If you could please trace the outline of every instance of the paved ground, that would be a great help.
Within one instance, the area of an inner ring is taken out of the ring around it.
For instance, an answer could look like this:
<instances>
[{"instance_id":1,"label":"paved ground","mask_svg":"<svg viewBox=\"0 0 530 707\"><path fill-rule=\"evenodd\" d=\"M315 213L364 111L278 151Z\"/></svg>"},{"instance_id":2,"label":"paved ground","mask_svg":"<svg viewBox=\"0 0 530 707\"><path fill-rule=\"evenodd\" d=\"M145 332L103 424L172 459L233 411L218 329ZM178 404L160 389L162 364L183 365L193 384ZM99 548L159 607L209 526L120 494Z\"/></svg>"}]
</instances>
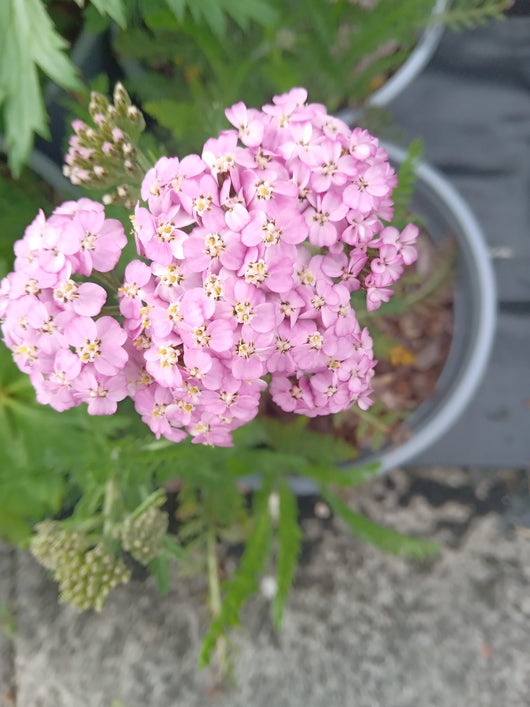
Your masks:
<instances>
[{"instance_id":1,"label":"paved ground","mask_svg":"<svg viewBox=\"0 0 530 707\"><path fill-rule=\"evenodd\" d=\"M402 531L439 539L444 549L436 560L422 563L390 556L356 541L334 520L323 521L311 516L313 499L307 499L304 505L306 546L280 636L272 629L267 598L259 597L244 611L244 628L233 634L237 688L218 689L213 672L196 670L196 657L207 620L202 581L175 581L169 595L160 597L150 582L134 582L116 591L101 614L79 614L69 607L58 606L55 587L27 553L4 550L0 557L0 570L17 622L14 641L0 638L1 707L42 707L302 707L527 707L530 690L530 594L530 516L529 477L524 473L432 468L408 472L397 471L367 486L350 502Z\"/></svg>"},{"instance_id":2,"label":"paved ground","mask_svg":"<svg viewBox=\"0 0 530 707\"><path fill-rule=\"evenodd\" d=\"M393 114L406 137L422 136L424 140L424 157L456 186L473 210L483 229L494 260L499 298L499 321L496 342L488 371L475 399L463 417L441 441L418 459L419 464L447 464L524 467L530 462L530 377L528 371L530 340L530 2L517 2L518 15L465 33L445 34L438 51L427 69L392 105Z\"/></svg>"},{"instance_id":3,"label":"paved ground","mask_svg":"<svg viewBox=\"0 0 530 707\"><path fill-rule=\"evenodd\" d=\"M446 36L431 66L393 107L405 133L424 135L426 157L449 176L475 209L491 246L499 279L500 315L497 344L486 379L473 405L442 442L420 460L424 466L410 472L398 471L367 486L352 502L399 529L439 539L445 548L438 559L425 564L387 556L354 540L334 521L319 521L308 512L305 522L307 545L280 637L271 629L266 598L259 596L245 612L245 628L234 636L238 690L218 691L211 672L196 670L196 654L206 623L203 584L178 580L166 597L160 597L149 583L133 583L115 592L103 614L81 614L57 605L55 588L27 553L0 546L0 670L0 707L257 707L527 707L530 703L530 506L528 468L530 458L528 353L530 341L530 215L529 211L530 17L515 17L501 24L456 36Z\"/></svg>"}]
</instances>

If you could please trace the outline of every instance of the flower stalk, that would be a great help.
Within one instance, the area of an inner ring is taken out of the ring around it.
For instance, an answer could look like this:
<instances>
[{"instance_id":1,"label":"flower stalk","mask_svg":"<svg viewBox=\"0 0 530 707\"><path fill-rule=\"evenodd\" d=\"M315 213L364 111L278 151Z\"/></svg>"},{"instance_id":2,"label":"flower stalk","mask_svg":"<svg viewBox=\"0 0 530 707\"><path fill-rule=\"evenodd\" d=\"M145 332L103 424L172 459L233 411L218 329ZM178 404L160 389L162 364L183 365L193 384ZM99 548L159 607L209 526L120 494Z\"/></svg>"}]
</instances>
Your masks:
<instances>
[{"instance_id":1,"label":"flower stalk","mask_svg":"<svg viewBox=\"0 0 530 707\"><path fill-rule=\"evenodd\" d=\"M220 581L219 576L219 567L217 551L217 539L213 526L209 524L206 537L206 549L207 571L209 595L209 604L213 619L217 618L220 615L222 607L222 598ZM230 666L229 664L227 639L225 635L220 635L217 639L215 652L218 671L221 679L226 679L229 673Z\"/></svg>"}]
</instances>

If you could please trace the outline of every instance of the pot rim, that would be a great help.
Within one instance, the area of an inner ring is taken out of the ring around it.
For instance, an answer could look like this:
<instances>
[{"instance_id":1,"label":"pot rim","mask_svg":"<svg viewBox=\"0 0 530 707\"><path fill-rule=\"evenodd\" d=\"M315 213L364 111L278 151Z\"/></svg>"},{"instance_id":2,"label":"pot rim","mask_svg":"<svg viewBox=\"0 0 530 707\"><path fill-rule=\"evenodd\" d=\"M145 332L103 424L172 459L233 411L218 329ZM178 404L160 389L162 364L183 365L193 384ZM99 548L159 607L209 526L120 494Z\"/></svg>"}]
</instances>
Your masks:
<instances>
[{"instance_id":1,"label":"pot rim","mask_svg":"<svg viewBox=\"0 0 530 707\"><path fill-rule=\"evenodd\" d=\"M433 407L409 439L398 446L363 458L358 464L376 461L380 463L379 474L383 474L412 460L443 436L458 420L472 400L482 381L487 368L495 337L497 310L496 280L487 245L479 222L463 198L442 174L425 162L419 162L416 171L419 183L426 186L434 200L451 214L458 236L459 252L465 265L465 272L473 292L473 319L467 331L459 333L469 337L464 356L464 362L458 362L458 369L448 384L448 390L437 393L419 406L418 411L430 403ZM405 150L394 145L382 143L393 162L402 162L406 155ZM450 354L442 375L451 358Z\"/></svg>"},{"instance_id":2,"label":"pot rim","mask_svg":"<svg viewBox=\"0 0 530 707\"><path fill-rule=\"evenodd\" d=\"M438 46L444 31L443 23L436 21L437 16L442 15L447 9L448 0L437 0L431 13L436 20L426 26L412 52L404 63L384 85L369 96L366 102L368 106L385 107L404 91L409 84L418 76L431 59Z\"/></svg>"}]
</instances>

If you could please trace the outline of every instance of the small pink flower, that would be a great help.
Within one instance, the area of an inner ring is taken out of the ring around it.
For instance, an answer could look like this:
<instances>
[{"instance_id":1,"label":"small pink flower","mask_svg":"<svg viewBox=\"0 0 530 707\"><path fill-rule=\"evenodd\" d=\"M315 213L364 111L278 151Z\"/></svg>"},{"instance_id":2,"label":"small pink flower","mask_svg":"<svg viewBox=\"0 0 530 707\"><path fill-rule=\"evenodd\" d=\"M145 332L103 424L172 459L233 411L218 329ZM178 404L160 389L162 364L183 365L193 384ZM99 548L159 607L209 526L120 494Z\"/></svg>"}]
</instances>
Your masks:
<instances>
[{"instance_id":1,"label":"small pink flower","mask_svg":"<svg viewBox=\"0 0 530 707\"><path fill-rule=\"evenodd\" d=\"M270 392L273 400L280 408L286 412L295 412L300 409L310 410L314 408L313 396L307 379L303 377L297 380L281 375L273 375L271 379L270 388Z\"/></svg>"},{"instance_id":2,"label":"small pink flower","mask_svg":"<svg viewBox=\"0 0 530 707\"><path fill-rule=\"evenodd\" d=\"M242 143L249 147L254 147L260 145L263 135L263 125L259 117L259 112L252 109L248 110L243 102L240 102L225 110L225 114L230 123L238 130L238 136Z\"/></svg>"},{"instance_id":3,"label":"small pink flower","mask_svg":"<svg viewBox=\"0 0 530 707\"><path fill-rule=\"evenodd\" d=\"M53 291L54 300L59 307L72 311L82 316L91 317L95 316L99 314L107 298L107 293L101 286L90 282L79 284L72 279L68 278L57 284Z\"/></svg>"},{"instance_id":4,"label":"small pink flower","mask_svg":"<svg viewBox=\"0 0 530 707\"><path fill-rule=\"evenodd\" d=\"M79 263L78 272L89 277L93 269L101 272L109 272L114 269L127 242L122 224L117 219L106 219L103 211L88 210L79 212L74 216L72 227L79 227L79 251L78 255Z\"/></svg>"},{"instance_id":5,"label":"small pink flower","mask_svg":"<svg viewBox=\"0 0 530 707\"><path fill-rule=\"evenodd\" d=\"M91 318L78 316L72 320L65 334L68 343L75 348L77 355L83 365L93 364L97 372L105 376L114 376L127 364L128 355L123 346L127 338L127 334L115 319L109 316L104 316L95 321Z\"/></svg>"},{"instance_id":6,"label":"small pink flower","mask_svg":"<svg viewBox=\"0 0 530 707\"><path fill-rule=\"evenodd\" d=\"M317 195L313 198L308 198L310 205L303 214L309 227L309 240L311 244L320 247L332 245L337 242L339 235L340 223L345 218L348 208L342 201L339 195L331 190L322 195Z\"/></svg>"},{"instance_id":7,"label":"small pink flower","mask_svg":"<svg viewBox=\"0 0 530 707\"><path fill-rule=\"evenodd\" d=\"M124 399L128 394L128 386L126 377L122 374L107 377L96 376L91 370L83 370L75 381L75 387L77 392L88 405L87 411L91 415L111 415L115 413L117 409L117 403Z\"/></svg>"},{"instance_id":8,"label":"small pink flower","mask_svg":"<svg viewBox=\"0 0 530 707\"><path fill-rule=\"evenodd\" d=\"M161 386L168 388L179 388L182 384L182 372L180 363L181 353L180 344L181 342L180 337L174 334L170 334L163 340L155 343L144 352L144 358L146 362L146 369Z\"/></svg>"}]
</instances>

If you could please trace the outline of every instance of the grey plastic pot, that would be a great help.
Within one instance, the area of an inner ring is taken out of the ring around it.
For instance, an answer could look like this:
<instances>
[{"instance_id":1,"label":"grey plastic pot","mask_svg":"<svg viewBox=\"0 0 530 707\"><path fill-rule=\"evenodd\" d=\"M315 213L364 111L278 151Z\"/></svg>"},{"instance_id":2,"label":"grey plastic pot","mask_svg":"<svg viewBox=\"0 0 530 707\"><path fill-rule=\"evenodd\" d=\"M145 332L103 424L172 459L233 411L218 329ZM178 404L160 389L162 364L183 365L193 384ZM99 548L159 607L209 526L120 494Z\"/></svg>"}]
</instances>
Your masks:
<instances>
[{"instance_id":1,"label":"grey plastic pot","mask_svg":"<svg viewBox=\"0 0 530 707\"><path fill-rule=\"evenodd\" d=\"M494 338L496 322L496 284L488 249L480 226L475 216L454 187L438 172L423 162L417 169L418 178L412 204L414 211L422 217L428 231L436 241L451 233L457 238L458 254L454 293L454 334L448 357L439 379L435 395L421 405L406 421L411 433L410 438L398 446L386 446L381 452L367 455L354 462L355 466L374 461L379 465L378 473L383 474L399 467L410 465L414 459L440 439L457 422L472 400L485 374ZM291 481L292 489L300 495L317 493L318 489L311 480L294 476ZM387 143L386 148L393 164L399 165L405 157L405 151Z\"/></svg>"},{"instance_id":2,"label":"grey plastic pot","mask_svg":"<svg viewBox=\"0 0 530 707\"><path fill-rule=\"evenodd\" d=\"M424 29L416 45L407 59L403 64L384 85L370 96L367 101L368 106L386 107L395 98L404 91L407 86L418 76L433 56L440 42L444 29L442 24L434 21ZM444 12L448 4L447 0L437 0L433 8L433 20Z\"/></svg>"}]
</instances>

